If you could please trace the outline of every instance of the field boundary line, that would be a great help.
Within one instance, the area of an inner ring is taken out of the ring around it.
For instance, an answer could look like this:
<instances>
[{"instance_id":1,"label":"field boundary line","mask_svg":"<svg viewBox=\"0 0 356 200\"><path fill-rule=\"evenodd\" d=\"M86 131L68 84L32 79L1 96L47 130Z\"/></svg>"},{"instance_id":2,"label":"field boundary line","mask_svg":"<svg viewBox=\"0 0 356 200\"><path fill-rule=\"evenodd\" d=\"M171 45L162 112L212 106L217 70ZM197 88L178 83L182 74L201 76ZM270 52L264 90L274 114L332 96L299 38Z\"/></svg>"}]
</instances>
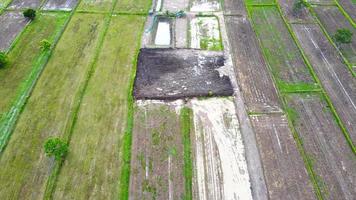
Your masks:
<instances>
[{"instance_id":1,"label":"field boundary line","mask_svg":"<svg viewBox=\"0 0 356 200\"><path fill-rule=\"evenodd\" d=\"M310 12L314 17L317 23L321 29L324 35L325 35L329 42L336 50L341 57L343 59L344 63L350 72L353 78L356 78L356 72L354 72L350 63L342 53L333 40L319 19L318 15L317 14L312 7L313 6L307 6Z\"/></svg>"},{"instance_id":2,"label":"field boundary line","mask_svg":"<svg viewBox=\"0 0 356 200\"><path fill-rule=\"evenodd\" d=\"M278 6L274 3L266 4L257 4L253 3L251 4L247 4L247 6L252 7L273 7Z\"/></svg>"},{"instance_id":3,"label":"field boundary line","mask_svg":"<svg viewBox=\"0 0 356 200\"><path fill-rule=\"evenodd\" d=\"M356 149L347 130L346 129L335 108L323 85L318 77L315 72L314 69L309 61L309 60L299 42L299 41L295 35L295 34L290 25L284 17L282 14L282 19L283 19L291 35L301 54L305 63L309 69L314 79L319 86L323 95L326 100L329 107L334 117L334 118L342 131L351 149L356 156ZM281 15L281 11L279 6L278 5L278 9Z\"/></svg>"},{"instance_id":4,"label":"field boundary line","mask_svg":"<svg viewBox=\"0 0 356 200\"><path fill-rule=\"evenodd\" d=\"M343 6L342 7L338 0L334 0L334 1L336 4L336 5L345 17L347 18L354 28L356 28L356 24L355 22L350 16L344 9Z\"/></svg>"},{"instance_id":5,"label":"field boundary line","mask_svg":"<svg viewBox=\"0 0 356 200\"><path fill-rule=\"evenodd\" d=\"M296 143L296 146L304 163L305 168L309 177L309 180L312 184L314 189L314 193L316 197L320 200L324 199L323 198L321 192L321 190L317 182L316 173L315 173L311 162L309 158L308 158L302 143L301 139L298 134L294 128L293 124L291 123L291 119L288 112L286 112L287 110L286 102L284 100L284 95L282 94L275 78L273 75L271 67L268 63L267 61L265 49L263 47L261 39L258 36L255 29L255 23L253 19L252 18L251 11L249 11L249 17L251 21L251 25L253 30L254 31L260 47L262 50L262 55L265 60L266 61L268 70L274 83L276 84L277 88L277 93L282 105L282 109L284 110L283 114L287 117L288 125L289 128ZM281 14L278 2L277 5L278 14L281 15ZM279 16L284 20L283 16Z\"/></svg>"},{"instance_id":6,"label":"field boundary line","mask_svg":"<svg viewBox=\"0 0 356 200\"><path fill-rule=\"evenodd\" d=\"M0 131L1 135L0 148L0 154L6 148L7 143L10 138L19 117L27 102L27 101L31 94L33 89L34 88L46 65L51 56L53 51L59 40L66 26L66 21L60 30L56 33L52 43L52 46L50 50L45 52L40 52L36 58L31 71L27 78L22 82L20 86L19 93L15 98L9 111L3 117L0 122ZM71 16L67 16L68 19Z\"/></svg>"},{"instance_id":7,"label":"field boundary line","mask_svg":"<svg viewBox=\"0 0 356 200\"><path fill-rule=\"evenodd\" d=\"M5 5L1 10L0 8L0 15L2 15L6 10L7 12L7 7L11 4L13 0L11 0L6 4Z\"/></svg>"}]
</instances>

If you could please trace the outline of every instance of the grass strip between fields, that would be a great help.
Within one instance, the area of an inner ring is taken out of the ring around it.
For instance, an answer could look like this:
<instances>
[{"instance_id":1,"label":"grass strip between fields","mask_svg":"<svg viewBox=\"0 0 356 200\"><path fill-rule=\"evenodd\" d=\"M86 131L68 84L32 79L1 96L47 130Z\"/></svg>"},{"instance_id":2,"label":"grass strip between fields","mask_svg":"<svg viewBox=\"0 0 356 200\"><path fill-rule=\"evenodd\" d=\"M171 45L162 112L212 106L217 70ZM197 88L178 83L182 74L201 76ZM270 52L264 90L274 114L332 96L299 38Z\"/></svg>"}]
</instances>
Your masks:
<instances>
[{"instance_id":1,"label":"grass strip between fields","mask_svg":"<svg viewBox=\"0 0 356 200\"><path fill-rule=\"evenodd\" d=\"M291 117L289 112L288 114L288 108L279 87L278 86L276 79L272 72L271 66L268 63L267 66L271 75L271 77L273 81L277 86L277 92L282 104L282 106L286 112L286 115L288 120L288 124L293 135L293 137L296 142L297 148L303 160L305 166L310 178L310 180L313 185L315 194L318 199L323 199L321 192L321 190L317 182L316 175L313 169L313 167L306 153L302 142L291 121ZM266 57L265 51L263 50L263 46L261 41L255 29L255 25L252 19L251 11L249 6L245 6L248 12L248 16L251 22L252 28L254 31L263 53L262 53L265 60L268 61ZM278 6L278 11L281 15L280 8L280 7ZM282 16L283 20L284 20L283 14ZM277 5L279 5L278 2L277 3L276 1Z\"/></svg>"},{"instance_id":2,"label":"grass strip between fields","mask_svg":"<svg viewBox=\"0 0 356 200\"><path fill-rule=\"evenodd\" d=\"M191 148L191 144L190 133L192 126L192 110L189 108L185 107L181 109L180 114L181 125L183 137L184 155L184 167L185 187L185 193L184 200L191 200L192 198L192 176L193 168L192 170L193 163L192 165Z\"/></svg>"},{"instance_id":3,"label":"grass strip between fields","mask_svg":"<svg viewBox=\"0 0 356 200\"><path fill-rule=\"evenodd\" d=\"M334 0L336 4L336 5L345 17L347 18L354 28L356 28L356 23L344 9L341 5L338 0Z\"/></svg>"}]
</instances>

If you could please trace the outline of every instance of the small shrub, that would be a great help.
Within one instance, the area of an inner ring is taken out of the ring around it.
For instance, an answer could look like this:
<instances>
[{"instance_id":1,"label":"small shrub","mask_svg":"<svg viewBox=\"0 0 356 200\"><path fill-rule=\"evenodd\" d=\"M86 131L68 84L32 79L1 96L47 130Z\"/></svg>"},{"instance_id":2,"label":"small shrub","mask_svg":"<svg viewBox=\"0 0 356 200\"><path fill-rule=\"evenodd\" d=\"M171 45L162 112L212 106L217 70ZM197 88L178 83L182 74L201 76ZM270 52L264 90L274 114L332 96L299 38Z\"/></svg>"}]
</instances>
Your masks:
<instances>
[{"instance_id":1,"label":"small shrub","mask_svg":"<svg viewBox=\"0 0 356 200\"><path fill-rule=\"evenodd\" d=\"M36 11L32 9L26 9L23 13L24 17L29 18L27 19L33 20L36 16Z\"/></svg>"},{"instance_id":2,"label":"small shrub","mask_svg":"<svg viewBox=\"0 0 356 200\"><path fill-rule=\"evenodd\" d=\"M48 157L50 157L54 156L54 157L57 161L63 159L66 155L68 151L68 144L66 143L62 140L58 138L48 138L44 145L45 152Z\"/></svg>"},{"instance_id":3,"label":"small shrub","mask_svg":"<svg viewBox=\"0 0 356 200\"><path fill-rule=\"evenodd\" d=\"M2 52L0 52L0 68L6 67L5 66L8 62L8 58L6 54Z\"/></svg>"},{"instance_id":4,"label":"small shrub","mask_svg":"<svg viewBox=\"0 0 356 200\"><path fill-rule=\"evenodd\" d=\"M46 51L50 49L51 47L51 43L47 40L45 39L40 42L40 47L42 51Z\"/></svg>"},{"instance_id":5,"label":"small shrub","mask_svg":"<svg viewBox=\"0 0 356 200\"><path fill-rule=\"evenodd\" d=\"M350 30L346 29L338 29L335 34L334 37L335 41L340 44L341 43L345 43L343 44L350 43L351 43L352 39L352 37L353 33Z\"/></svg>"}]
</instances>

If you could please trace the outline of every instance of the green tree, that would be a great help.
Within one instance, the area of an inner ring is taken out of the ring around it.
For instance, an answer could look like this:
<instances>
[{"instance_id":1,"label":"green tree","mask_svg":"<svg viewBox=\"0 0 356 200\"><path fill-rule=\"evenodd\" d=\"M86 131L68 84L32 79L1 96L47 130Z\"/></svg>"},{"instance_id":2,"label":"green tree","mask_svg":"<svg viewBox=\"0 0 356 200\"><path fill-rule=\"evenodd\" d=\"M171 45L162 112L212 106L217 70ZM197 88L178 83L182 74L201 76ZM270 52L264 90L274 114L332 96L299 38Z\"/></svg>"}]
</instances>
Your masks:
<instances>
[{"instance_id":1,"label":"green tree","mask_svg":"<svg viewBox=\"0 0 356 200\"><path fill-rule=\"evenodd\" d=\"M297 15L299 14L302 9L306 6L305 2L302 0L296 0L293 5L293 13Z\"/></svg>"},{"instance_id":2,"label":"green tree","mask_svg":"<svg viewBox=\"0 0 356 200\"><path fill-rule=\"evenodd\" d=\"M45 39L40 42L40 48L43 50L41 51L46 51L50 49L51 47L51 43L47 40Z\"/></svg>"},{"instance_id":3,"label":"green tree","mask_svg":"<svg viewBox=\"0 0 356 200\"><path fill-rule=\"evenodd\" d=\"M6 54L2 52L0 52L0 68L6 67L5 66L8 62L8 58Z\"/></svg>"},{"instance_id":4,"label":"green tree","mask_svg":"<svg viewBox=\"0 0 356 200\"><path fill-rule=\"evenodd\" d=\"M27 19L33 20L36 16L36 11L32 9L26 9L23 13L24 17L29 18Z\"/></svg>"},{"instance_id":5,"label":"green tree","mask_svg":"<svg viewBox=\"0 0 356 200\"><path fill-rule=\"evenodd\" d=\"M347 43L351 43L352 39L352 37L353 33L350 30L346 29L338 29L335 34L334 37L335 41L339 44L342 43L346 44Z\"/></svg>"},{"instance_id":6,"label":"green tree","mask_svg":"<svg viewBox=\"0 0 356 200\"><path fill-rule=\"evenodd\" d=\"M60 160L64 158L67 155L68 151L68 144L59 138L48 138L44 145L45 152L48 157L50 157L55 156L53 157L57 160Z\"/></svg>"}]
</instances>

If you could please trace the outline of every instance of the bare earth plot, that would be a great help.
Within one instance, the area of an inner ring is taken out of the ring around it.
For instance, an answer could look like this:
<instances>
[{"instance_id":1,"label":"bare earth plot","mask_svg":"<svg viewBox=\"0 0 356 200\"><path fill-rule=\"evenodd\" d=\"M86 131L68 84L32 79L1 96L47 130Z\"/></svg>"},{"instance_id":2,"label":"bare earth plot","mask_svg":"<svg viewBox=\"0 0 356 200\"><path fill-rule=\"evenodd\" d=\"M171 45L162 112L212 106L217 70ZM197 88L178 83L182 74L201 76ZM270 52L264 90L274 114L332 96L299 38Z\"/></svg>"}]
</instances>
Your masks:
<instances>
[{"instance_id":1,"label":"bare earth plot","mask_svg":"<svg viewBox=\"0 0 356 200\"><path fill-rule=\"evenodd\" d=\"M132 63L137 48L142 25L144 21L144 17L140 16L120 16L113 17L104 41L102 50L99 56L95 72L88 84L71 138L70 145L70 152L67 156L58 178L54 195L54 199L114 199L118 197L118 188L120 168L122 164L122 138L126 129L128 108L128 100L127 96L130 86L129 86L133 68Z\"/></svg>"},{"instance_id":2,"label":"bare earth plot","mask_svg":"<svg viewBox=\"0 0 356 200\"><path fill-rule=\"evenodd\" d=\"M316 199L311 182L309 178L302 159L295 142L292 134L289 128L286 116L279 114L272 114L268 115L259 115L251 116L252 124L254 128L261 157L265 175L266 182L270 199Z\"/></svg>"},{"instance_id":3,"label":"bare earth plot","mask_svg":"<svg viewBox=\"0 0 356 200\"><path fill-rule=\"evenodd\" d=\"M354 144L356 143L356 80L347 68L342 62L342 60L334 48L323 34L317 25L307 24L304 25L300 24L292 24L293 28L300 43L311 63L316 73L329 96L336 110L347 129Z\"/></svg>"},{"instance_id":4,"label":"bare earth plot","mask_svg":"<svg viewBox=\"0 0 356 200\"><path fill-rule=\"evenodd\" d=\"M0 28L1 26L0 33L0 51L5 51L10 47L12 42L20 32L21 32L28 22L28 20L24 18L22 13L18 12L6 12L0 15Z\"/></svg>"},{"instance_id":5,"label":"bare earth plot","mask_svg":"<svg viewBox=\"0 0 356 200\"><path fill-rule=\"evenodd\" d=\"M289 22L313 22L313 18L310 13L308 9L305 7L304 7L299 10L293 10L294 5L297 0L278 0L279 5L280 5L283 12L285 16Z\"/></svg>"},{"instance_id":6,"label":"bare earth plot","mask_svg":"<svg viewBox=\"0 0 356 200\"><path fill-rule=\"evenodd\" d=\"M350 63L354 63L356 66L356 30L339 10L338 7L334 6L317 6L313 8L316 12L318 16L319 19L331 37L335 34L338 29L346 28L353 32L354 37L352 37L352 43L348 44L340 44L339 47L342 53Z\"/></svg>"},{"instance_id":7,"label":"bare earth plot","mask_svg":"<svg viewBox=\"0 0 356 200\"><path fill-rule=\"evenodd\" d=\"M335 4L334 0L309 0L306 2L309 2L313 4L330 5L335 5Z\"/></svg>"},{"instance_id":8,"label":"bare earth plot","mask_svg":"<svg viewBox=\"0 0 356 200\"><path fill-rule=\"evenodd\" d=\"M246 14L246 9L243 0L224 0L224 14L229 15L240 15L245 16Z\"/></svg>"},{"instance_id":9,"label":"bare earth plot","mask_svg":"<svg viewBox=\"0 0 356 200\"><path fill-rule=\"evenodd\" d=\"M76 4L77 4L78 0L48 0L43 7L44 10L72 10Z\"/></svg>"},{"instance_id":10,"label":"bare earth plot","mask_svg":"<svg viewBox=\"0 0 356 200\"><path fill-rule=\"evenodd\" d=\"M115 8L115 12L134 13L142 13L146 14L150 8L152 1L150 0L118 0L118 1Z\"/></svg>"},{"instance_id":11,"label":"bare earth plot","mask_svg":"<svg viewBox=\"0 0 356 200\"><path fill-rule=\"evenodd\" d=\"M43 0L13 0L9 7L7 8L14 9L20 9L31 8L35 9L39 7L42 1Z\"/></svg>"},{"instance_id":12,"label":"bare earth plot","mask_svg":"<svg viewBox=\"0 0 356 200\"><path fill-rule=\"evenodd\" d=\"M212 98L204 100L192 100L191 102L194 115L194 133L192 135L194 171L193 180L193 199L205 200L214 200L227 199L234 200L243 199L245 200L252 199L251 188L245 155L245 150L241 135L233 101L227 98Z\"/></svg>"},{"instance_id":13,"label":"bare earth plot","mask_svg":"<svg viewBox=\"0 0 356 200\"><path fill-rule=\"evenodd\" d=\"M337 0L342 7L352 19L355 24L356 22L356 1L354 0Z\"/></svg>"},{"instance_id":14,"label":"bare earth plot","mask_svg":"<svg viewBox=\"0 0 356 200\"><path fill-rule=\"evenodd\" d=\"M95 50L98 40L98 36L104 21L104 17L100 15L75 14L70 23L60 40L39 80L20 117L10 140L7 146L0 157L0 163L1 167L0 174L0 199L42 199L46 185L47 180L55 161L45 156L43 149L44 141L49 137L62 136L68 123L70 123L70 113L73 107L75 96L81 84L84 80Z\"/></svg>"},{"instance_id":15,"label":"bare earth plot","mask_svg":"<svg viewBox=\"0 0 356 200\"><path fill-rule=\"evenodd\" d=\"M297 94L287 96L287 101L290 108L294 110L295 114L293 122L294 126L302 139L304 148L309 157L312 161L314 170L318 177L318 183L322 191L321 193L325 199L345 199L352 200L356 195L356 159L354 154L345 139L331 112L327 106L326 102L322 100L320 94L308 95L295 95Z\"/></svg>"},{"instance_id":16,"label":"bare earth plot","mask_svg":"<svg viewBox=\"0 0 356 200\"><path fill-rule=\"evenodd\" d=\"M112 5L115 0L81 0L79 5L77 9L79 11L83 10L86 11L106 11L108 12L112 7Z\"/></svg>"},{"instance_id":17,"label":"bare earth plot","mask_svg":"<svg viewBox=\"0 0 356 200\"><path fill-rule=\"evenodd\" d=\"M184 168L183 155L183 145L180 118L178 113L179 109L175 102L167 104L149 101L139 101L135 109L132 147L131 166L130 191L130 195L129 199L135 200L142 199L157 199L161 200L172 199L183 199L185 192L183 169Z\"/></svg>"},{"instance_id":18,"label":"bare earth plot","mask_svg":"<svg viewBox=\"0 0 356 200\"><path fill-rule=\"evenodd\" d=\"M250 23L246 18L242 17L225 16L225 22L227 27L227 31L231 48L232 58L234 64L237 80L242 91L245 103L247 106L249 112L277 112L281 110L277 92L263 57L258 43Z\"/></svg>"},{"instance_id":19,"label":"bare earth plot","mask_svg":"<svg viewBox=\"0 0 356 200\"><path fill-rule=\"evenodd\" d=\"M221 8L220 1L218 0L192 0L190 3L190 11L195 12L210 12L219 11Z\"/></svg>"},{"instance_id":20,"label":"bare earth plot","mask_svg":"<svg viewBox=\"0 0 356 200\"><path fill-rule=\"evenodd\" d=\"M189 0L161 0L163 2L163 7L162 11L168 10L174 12L172 11L187 10L189 5ZM157 2L161 1L159 0L157 0Z\"/></svg>"},{"instance_id":21,"label":"bare earth plot","mask_svg":"<svg viewBox=\"0 0 356 200\"><path fill-rule=\"evenodd\" d=\"M217 17L213 16L215 17L195 17L194 19L190 20L190 47L192 48L208 50L213 50L218 51L223 50L223 46L222 44L219 23Z\"/></svg>"},{"instance_id":22,"label":"bare earth plot","mask_svg":"<svg viewBox=\"0 0 356 200\"><path fill-rule=\"evenodd\" d=\"M299 90L304 90L309 88L313 88L314 84L314 80L313 80L298 48L294 42L276 7L253 7L251 10L251 17L253 21L254 28L261 42L265 57L277 82L277 86L282 90L288 90L292 87Z\"/></svg>"}]
</instances>

